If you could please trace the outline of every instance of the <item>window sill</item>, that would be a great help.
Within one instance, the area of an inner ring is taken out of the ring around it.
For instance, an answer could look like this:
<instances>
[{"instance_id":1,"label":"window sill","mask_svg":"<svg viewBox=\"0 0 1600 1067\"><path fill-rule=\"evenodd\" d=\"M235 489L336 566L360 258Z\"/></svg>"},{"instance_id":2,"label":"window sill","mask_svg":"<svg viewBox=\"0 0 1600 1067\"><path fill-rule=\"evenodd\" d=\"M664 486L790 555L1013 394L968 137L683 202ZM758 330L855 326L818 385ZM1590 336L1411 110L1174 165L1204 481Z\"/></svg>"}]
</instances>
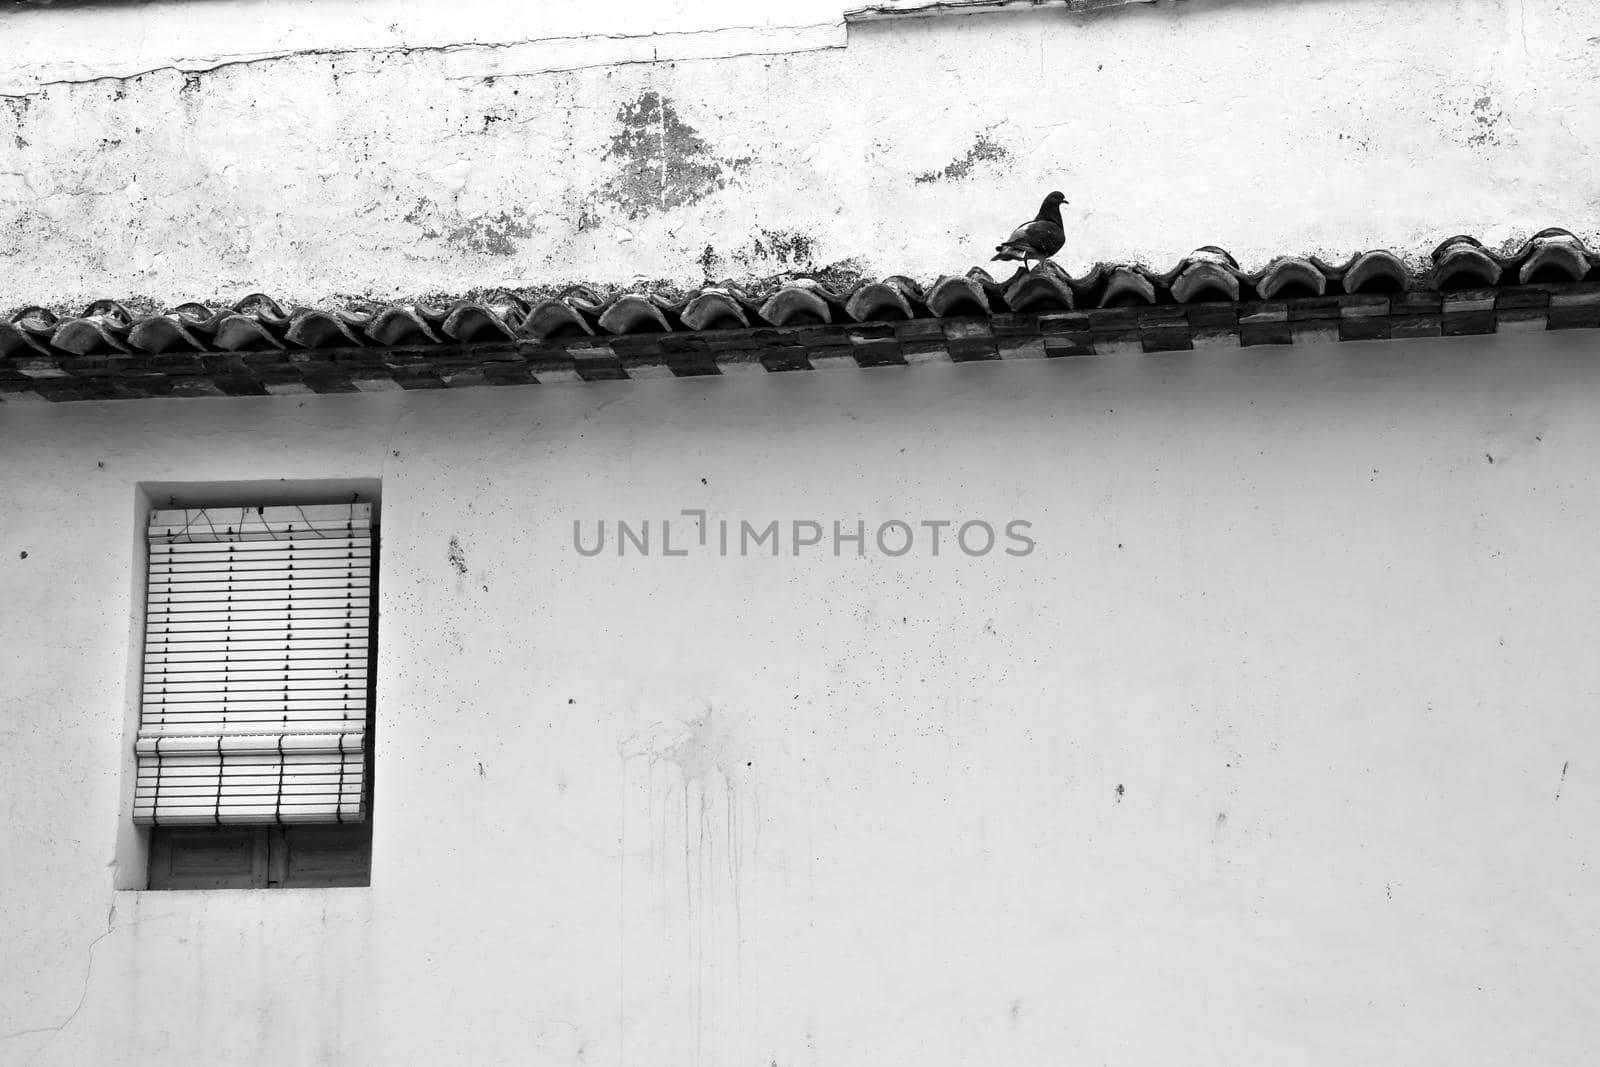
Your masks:
<instances>
[{"instance_id":1,"label":"window sill","mask_svg":"<svg viewBox=\"0 0 1600 1067\"><path fill-rule=\"evenodd\" d=\"M220 894L232 895L247 894L300 897L322 893L341 895L370 893L372 885L360 886L302 886L280 887L233 887L194 889L117 889L113 891L119 900L137 898L172 899L186 897L214 897Z\"/></svg>"}]
</instances>

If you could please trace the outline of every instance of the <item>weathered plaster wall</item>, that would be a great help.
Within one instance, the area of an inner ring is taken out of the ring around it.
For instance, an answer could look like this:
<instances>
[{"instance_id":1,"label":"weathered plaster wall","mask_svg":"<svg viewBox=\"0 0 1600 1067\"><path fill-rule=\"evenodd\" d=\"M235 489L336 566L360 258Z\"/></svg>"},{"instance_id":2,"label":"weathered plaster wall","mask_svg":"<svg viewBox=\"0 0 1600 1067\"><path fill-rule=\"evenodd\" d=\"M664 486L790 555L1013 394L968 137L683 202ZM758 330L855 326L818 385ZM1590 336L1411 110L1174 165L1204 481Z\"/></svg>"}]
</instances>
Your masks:
<instances>
[{"instance_id":1,"label":"weathered plaster wall","mask_svg":"<svg viewBox=\"0 0 1600 1067\"><path fill-rule=\"evenodd\" d=\"M327 397L20 406L0 410L1 751L0 1060L43 1064L277 1062L798 1065L1066 1063L1548 1064L1584 1062L1600 1042L1600 881L1592 830L1600 818L1597 518L1600 362L1593 333L806 374ZM113 891L125 758L136 581L137 483L381 477L383 525L376 842L371 889L156 894ZM572 520L673 518L685 507L733 520L1030 519L1038 548L1027 558L916 551L901 558L576 556Z\"/></svg>"},{"instance_id":2,"label":"weathered plaster wall","mask_svg":"<svg viewBox=\"0 0 1600 1067\"><path fill-rule=\"evenodd\" d=\"M104 4L87 13L77 4L9 5L0 15L7 51L19 61L0 72L0 92L26 92L53 81L124 77L169 66L190 71L266 57L369 49L400 52L482 45L512 57L545 55L567 66L652 58L652 48L664 50L663 59L693 53L692 38L720 39L725 45L712 54L731 54L741 49L727 45L744 39L744 47L760 51L760 31L771 31L774 49L785 36L793 49L797 36L832 27L831 40L843 42L843 8L838 0L794 0L753 4L739 0L696 0L692 3L643 3L638 0L550 0L512 6L490 0L418 3L407 0L232 0L201 4L186 0L150 0L137 4Z\"/></svg>"},{"instance_id":3,"label":"weathered plaster wall","mask_svg":"<svg viewBox=\"0 0 1600 1067\"><path fill-rule=\"evenodd\" d=\"M724 5L698 23L663 14L620 42L547 39L533 26L521 46L500 20L501 44L443 46L442 28L408 51L353 37L329 51L186 72L170 66L124 80L35 84L75 47L74 19L95 27L107 8L51 9L48 34L12 68L13 95L0 100L0 305L80 305L93 298L234 299L257 289L306 303L346 294L391 297L513 286L747 279L818 268L930 277L986 260L996 242L1054 186L1068 192L1069 245L1058 259L1076 272L1097 259L1141 259L1164 268L1199 244L1224 244L1250 268L1286 251L1340 257L1377 245L1418 256L1455 231L1506 243L1553 224L1596 238L1600 182L1591 147L1600 139L1600 9L1586 0L1195 0L1072 16L1061 10L889 21L850 28L808 6L792 17L812 29L738 28ZM633 25L617 11L597 10L586 27L570 5L555 8L564 31L598 34ZM159 3L124 8L121 18L164 19L173 8ZM616 63L657 54L723 57Z\"/></svg>"}]
</instances>

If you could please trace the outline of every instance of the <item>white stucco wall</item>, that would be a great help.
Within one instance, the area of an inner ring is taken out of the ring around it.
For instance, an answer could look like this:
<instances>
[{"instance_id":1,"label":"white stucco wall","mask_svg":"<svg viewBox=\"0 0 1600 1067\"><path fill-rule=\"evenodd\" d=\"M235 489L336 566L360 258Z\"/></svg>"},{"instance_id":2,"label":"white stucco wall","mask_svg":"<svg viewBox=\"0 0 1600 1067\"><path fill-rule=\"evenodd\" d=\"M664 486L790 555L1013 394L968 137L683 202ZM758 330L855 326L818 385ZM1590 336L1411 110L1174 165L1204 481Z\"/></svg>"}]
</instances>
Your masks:
<instances>
[{"instance_id":1,"label":"white stucco wall","mask_svg":"<svg viewBox=\"0 0 1600 1067\"><path fill-rule=\"evenodd\" d=\"M1250 269L1281 253L1319 253L1333 259L1382 245L1415 257L1457 231L1502 245L1554 224L1597 240L1600 10L1588 0L1186 0L1077 16L1058 9L843 25L840 5L555 5L531 23L488 14L483 4L400 4L318 3L317 51L215 66L224 57L307 48L294 4L142 4L0 12L6 84L0 108L0 304L79 306L94 298L233 299L262 289L290 301L464 293L478 288L750 279L815 268L928 278L981 262L1051 187L1067 191L1069 242L1058 260L1074 272L1097 260L1143 260L1164 269L1198 245L1223 244Z\"/></svg>"},{"instance_id":2,"label":"white stucco wall","mask_svg":"<svg viewBox=\"0 0 1600 1067\"><path fill-rule=\"evenodd\" d=\"M1597 721L1600 570L1594 562L1600 365L1593 333L767 376L327 397L20 406L0 409L0 674L3 678L0 1061L42 1064L219 1062L840 1065L1008 1063L1438 1065L1584 1062L1600 1041ZM383 523L376 839L370 889L189 893L114 891L129 725L138 483L380 477ZM1031 519L1037 550L1025 558L916 551L902 558L577 557L572 520L663 518L703 506L715 520Z\"/></svg>"},{"instance_id":3,"label":"white stucco wall","mask_svg":"<svg viewBox=\"0 0 1600 1067\"><path fill-rule=\"evenodd\" d=\"M732 0L696 0L692 3L644 3L637 0L549 0L513 6L486 0L417 3L404 0L227 0L223 3L195 3L190 0L154 0L132 5L106 5L86 15L79 7L34 2L29 6L11 6L0 17L7 31L6 47L19 62L0 73L0 92L27 92L53 82L129 76L170 66L189 71L300 53L453 49L481 45L526 55L544 52L553 57L615 63L634 58L652 59L650 44L675 52L693 37L758 40L754 31L770 31L776 39L833 26L835 39L842 42L844 9L839 0L801 0L754 4ZM634 49L644 42L642 57Z\"/></svg>"}]
</instances>

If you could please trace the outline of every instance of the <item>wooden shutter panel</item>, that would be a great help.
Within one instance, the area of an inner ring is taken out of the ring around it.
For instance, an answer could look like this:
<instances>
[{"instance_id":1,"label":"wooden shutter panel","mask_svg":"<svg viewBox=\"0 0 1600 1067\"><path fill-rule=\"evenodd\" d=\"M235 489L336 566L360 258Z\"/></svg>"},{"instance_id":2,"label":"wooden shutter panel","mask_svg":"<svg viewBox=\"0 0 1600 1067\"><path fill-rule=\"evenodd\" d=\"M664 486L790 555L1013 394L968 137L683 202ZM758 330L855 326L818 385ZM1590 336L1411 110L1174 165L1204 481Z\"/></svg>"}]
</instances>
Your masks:
<instances>
[{"instance_id":1,"label":"wooden shutter panel","mask_svg":"<svg viewBox=\"0 0 1600 1067\"><path fill-rule=\"evenodd\" d=\"M255 827L212 828L181 828L163 831L153 836L150 861L150 889L244 889L266 887L269 857L267 835L269 829Z\"/></svg>"},{"instance_id":2,"label":"wooden shutter panel","mask_svg":"<svg viewBox=\"0 0 1600 1067\"><path fill-rule=\"evenodd\" d=\"M276 859L281 853L281 869L277 874L280 884L286 887L364 886L370 884L371 858L371 828L369 819L364 825L343 827L337 826L298 825L268 832L281 835L281 840L269 843L270 852Z\"/></svg>"},{"instance_id":3,"label":"wooden shutter panel","mask_svg":"<svg viewBox=\"0 0 1600 1067\"><path fill-rule=\"evenodd\" d=\"M141 724L135 746L138 765L134 822L153 825L226 825L351 822L363 820L372 572L371 504L154 511L151 515Z\"/></svg>"}]
</instances>

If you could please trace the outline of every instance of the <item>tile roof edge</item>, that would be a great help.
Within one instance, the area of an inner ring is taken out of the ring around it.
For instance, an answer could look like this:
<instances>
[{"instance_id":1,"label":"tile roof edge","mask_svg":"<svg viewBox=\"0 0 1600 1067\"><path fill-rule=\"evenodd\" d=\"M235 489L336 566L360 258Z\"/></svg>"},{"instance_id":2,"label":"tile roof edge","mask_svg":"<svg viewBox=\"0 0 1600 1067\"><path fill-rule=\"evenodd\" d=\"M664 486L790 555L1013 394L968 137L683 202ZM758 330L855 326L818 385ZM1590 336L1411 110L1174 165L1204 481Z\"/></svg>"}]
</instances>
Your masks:
<instances>
[{"instance_id":1,"label":"tile roof edge","mask_svg":"<svg viewBox=\"0 0 1600 1067\"><path fill-rule=\"evenodd\" d=\"M1048 277L1015 279L1043 309L861 321L815 322L824 297L793 298L789 324L615 334L574 331L565 336L541 338L486 332L483 339L441 344L425 313L396 316L391 326L400 342L305 349L281 342L259 321L235 312L225 318L251 324L257 333L239 332L254 346L232 350L138 352L127 343L130 326L113 318L72 320L75 350L40 345L14 322L0 322L0 402L357 392L863 368L885 366L1168 352L1342 341L1373 341L1572 329L1600 329L1600 281L1508 285L1443 292L1414 290L1383 294L1341 294L1280 299L1125 305L1076 309L1061 306L1071 294L1064 284ZM977 312L976 298L988 294L976 279L948 278L943 283L960 311ZM639 309L638 323L661 317Z\"/></svg>"},{"instance_id":2,"label":"tile roof edge","mask_svg":"<svg viewBox=\"0 0 1600 1067\"><path fill-rule=\"evenodd\" d=\"M1136 264L1098 263L1077 279L1049 260L999 279L980 267L941 276L928 286L903 275L872 279L795 276L747 290L731 280L669 297L658 291L606 291L573 284L553 296L499 289L449 300L380 303L363 299L332 309L289 305L257 292L221 308L194 303L142 315L118 300L96 300L75 317L32 305L0 319L0 399L342 391L363 388L421 388L455 384L713 374L759 365L766 370L1007 357L1012 350L1045 355L1284 343L1305 335L1354 339L1590 326L1600 291L1600 256L1570 231L1550 227L1499 253L1467 234L1448 237L1415 269L1385 248L1357 253L1341 265L1312 256L1280 256L1250 273L1220 246L1201 246L1164 273Z\"/></svg>"}]
</instances>

